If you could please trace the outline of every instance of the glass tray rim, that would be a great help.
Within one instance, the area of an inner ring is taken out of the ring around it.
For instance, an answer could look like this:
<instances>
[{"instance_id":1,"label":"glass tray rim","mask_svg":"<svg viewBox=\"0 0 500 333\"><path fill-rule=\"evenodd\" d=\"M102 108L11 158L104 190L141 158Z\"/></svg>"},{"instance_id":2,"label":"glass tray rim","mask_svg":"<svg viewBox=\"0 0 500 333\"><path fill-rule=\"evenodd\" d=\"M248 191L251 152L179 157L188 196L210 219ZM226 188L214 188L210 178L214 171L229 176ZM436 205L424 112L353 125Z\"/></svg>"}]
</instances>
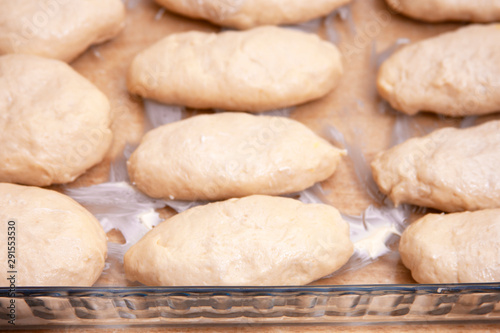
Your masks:
<instances>
[{"instance_id":1,"label":"glass tray rim","mask_svg":"<svg viewBox=\"0 0 500 333\"><path fill-rule=\"evenodd\" d=\"M81 293L106 292L114 294L127 292L158 293L173 293L177 292L196 293L231 292L245 293L266 292L285 293L308 292L347 292L351 291L370 292L384 291L427 292L431 293L456 292L476 290L480 290L500 293L500 282L491 282L487 283L451 283L429 284L363 284L341 285L303 285L281 286L155 286L110 286L88 287L55 286L39 287L28 286L15 288L16 296L18 298L20 293L24 296L48 296L55 297L68 296L63 294L59 295L58 293L76 294ZM7 297L9 291L9 287L0 287L0 297Z\"/></svg>"},{"instance_id":2,"label":"glass tray rim","mask_svg":"<svg viewBox=\"0 0 500 333\"><path fill-rule=\"evenodd\" d=\"M428 284L378 284L287 286L253 286L237 287L233 286L153 287L142 286L126 287L103 286L99 287L16 287L14 297L9 296L10 287L0 287L0 301L2 305L0 321L0 328L56 328L64 326L92 327L97 328L151 326L171 327L214 326L253 326L274 325L291 326L324 325L339 326L348 325L443 324L485 323L500 323L500 282L488 283ZM12 298L30 308L29 315L15 327L7 325L6 305Z\"/></svg>"}]
</instances>

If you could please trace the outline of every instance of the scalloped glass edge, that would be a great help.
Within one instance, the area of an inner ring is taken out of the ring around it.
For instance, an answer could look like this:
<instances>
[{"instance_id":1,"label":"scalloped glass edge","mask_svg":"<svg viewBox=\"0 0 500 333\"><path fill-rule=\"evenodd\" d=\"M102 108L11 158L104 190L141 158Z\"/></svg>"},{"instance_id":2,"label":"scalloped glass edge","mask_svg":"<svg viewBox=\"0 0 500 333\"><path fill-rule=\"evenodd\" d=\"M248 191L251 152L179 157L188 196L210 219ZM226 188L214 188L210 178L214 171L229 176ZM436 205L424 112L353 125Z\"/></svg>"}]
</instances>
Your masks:
<instances>
[{"instance_id":1,"label":"scalloped glass edge","mask_svg":"<svg viewBox=\"0 0 500 333\"><path fill-rule=\"evenodd\" d=\"M416 285L408 284L266 287L104 287L97 288L37 287L15 288L16 318L15 325L8 324L11 299L8 288L0 288L0 327L5 328L75 326L195 326L218 325L326 325L406 324L411 323L462 323L467 322L500 323L500 283L481 284L448 284Z\"/></svg>"}]
</instances>

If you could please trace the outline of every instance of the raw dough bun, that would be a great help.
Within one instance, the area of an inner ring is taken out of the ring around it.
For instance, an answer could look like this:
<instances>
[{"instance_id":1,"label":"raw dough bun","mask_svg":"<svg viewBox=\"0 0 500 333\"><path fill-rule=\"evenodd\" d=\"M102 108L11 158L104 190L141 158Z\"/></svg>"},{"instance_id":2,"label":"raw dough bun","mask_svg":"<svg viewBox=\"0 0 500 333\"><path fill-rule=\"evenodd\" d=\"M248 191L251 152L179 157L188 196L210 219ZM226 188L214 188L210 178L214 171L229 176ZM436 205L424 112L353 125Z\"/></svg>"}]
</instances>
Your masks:
<instances>
[{"instance_id":1,"label":"raw dough bun","mask_svg":"<svg viewBox=\"0 0 500 333\"><path fill-rule=\"evenodd\" d=\"M162 126L147 133L139 146L128 161L128 169L131 180L142 191L151 197L182 200L218 200L255 194L280 194L297 192L329 177L333 174L344 152L332 146L301 123L282 117L255 116L242 113L219 113L210 115L202 115Z\"/></svg>"},{"instance_id":2,"label":"raw dough bun","mask_svg":"<svg viewBox=\"0 0 500 333\"><path fill-rule=\"evenodd\" d=\"M498 81L500 74L500 23L490 25L473 25L410 45L397 52L382 64L378 76L377 84L379 93L396 109L408 114L412 115L420 111L430 111L451 116L477 115L500 111L500 85Z\"/></svg>"},{"instance_id":3,"label":"raw dough bun","mask_svg":"<svg viewBox=\"0 0 500 333\"><path fill-rule=\"evenodd\" d=\"M500 121L491 121L482 125L465 129L446 128L437 130L426 136L419 138L413 138L384 152L379 153L372 163L373 176L381 191L389 196L395 204L408 203L434 208L449 212L493 208L500 208Z\"/></svg>"},{"instance_id":4,"label":"raw dough bun","mask_svg":"<svg viewBox=\"0 0 500 333\"><path fill-rule=\"evenodd\" d=\"M296 24L327 15L335 9L350 2L352 0L316 0L312 1L304 0L204 0L200 1L198 0L157 0L155 1L169 10L196 19L204 19L219 25L232 27L240 29L246 29L261 25Z\"/></svg>"},{"instance_id":5,"label":"raw dough bun","mask_svg":"<svg viewBox=\"0 0 500 333\"><path fill-rule=\"evenodd\" d=\"M228 31L220 33L187 32L168 36L135 57L129 70L128 85L131 92L169 104L185 105L190 107L203 109L214 108L230 110L258 112L295 105L321 97L331 91L337 84L342 73L341 56L336 47L315 35L283 28L271 27L263 27L245 31Z\"/></svg>"},{"instance_id":6,"label":"raw dough bun","mask_svg":"<svg viewBox=\"0 0 500 333\"><path fill-rule=\"evenodd\" d=\"M190 209L163 222L147 234L125 254L124 265L127 278L132 281L136 280L147 285L158 286L197 286L294 285L306 284L334 272L348 261L353 252L353 245L349 238L349 226L342 219L337 209L324 204L305 204L293 199L257 195L238 199L232 199Z\"/></svg>"},{"instance_id":7,"label":"raw dough bun","mask_svg":"<svg viewBox=\"0 0 500 333\"><path fill-rule=\"evenodd\" d=\"M493 209L474 212L468 212L449 214L429 214L415 222L403 233L399 248L404 265L410 269L415 280L420 283L453 283L500 282L500 209Z\"/></svg>"},{"instance_id":8,"label":"raw dough bun","mask_svg":"<svg viewBox=\"0 0 500 333\"><path fill-rule=\"evenodd\" d=\"M4 250L0 252L0 268L4 273L10 270L7 265L8 234L8 221L15 220L15 238L8 241L14 241L17 273L16 286L91 286L98 278L104 268L107 250L106 237L102 227L94 216L72 199L67 196L54 191L33 187L10 184L0 183L0 220L2 224L2 237L0 237L0 246ZM0 286L4 287L11 284L8 280L2 277Z\"/></svg>"},{"instance_id":9,"label":"raw dough bun","mask_svg":"<svg viewBox=\"0 0 500 333\"><path fill-rule=\"evenodd\" d=\"M431 22L454 21L487 22L491 22L500 20L500 0L477 0L473 1L469 0L386 0L389 6L394 10L400 13L415 19Z\"/></svg>"},{"instance_id":10,"label":"raw dough bun","mask_svg":"<svg viewBox=\"0 0 500 333\"><path fill-rule=\"evenodd\" d=\"M45 186L55 183L68 183L102 160L110 145L112 137L110 129L110 106L107 97L88 81L63 62L31 55L6 55L0 57L0 181L30 185Z\"/></svg>"},{"instance_id":11,"label":"raw dough bun","mask_svg":"<svg viewBox=\"0 0 500 333\"><path fill-rule=\"evenodd\" d=\"M43 0L39 1L29 0L6 0L0 2L0 54L11 53L21 53L37 55L69 62L85 51L90 45L100 43L115 37L124 28L125 14L125 9L121 0Z\"/></svg>"}]
</instances>

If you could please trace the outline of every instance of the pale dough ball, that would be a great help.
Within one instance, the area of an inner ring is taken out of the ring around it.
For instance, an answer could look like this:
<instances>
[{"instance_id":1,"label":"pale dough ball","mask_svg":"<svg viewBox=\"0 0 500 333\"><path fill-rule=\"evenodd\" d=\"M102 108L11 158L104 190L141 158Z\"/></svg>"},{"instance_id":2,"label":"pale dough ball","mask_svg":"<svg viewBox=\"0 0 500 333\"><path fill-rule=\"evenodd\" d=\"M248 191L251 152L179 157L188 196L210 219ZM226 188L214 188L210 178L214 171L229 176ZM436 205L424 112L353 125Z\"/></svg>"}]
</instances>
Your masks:
<instances>
[{"instance_id":1,"label":"pale dough ball","mask_svg":"<svg viewBox=\"0 0 500 333\"><path fill-rule=\"evenodd\" d=\"M2 226L0 241L0 269L5 273L13 268L8 266L8 247L15 247L15 254L16 286L91 286L99 277L104 267L107 251L106 236L101 226L95 217L71 198L67 196L54 191L33 187L10 184L0 183L0 219ZM6 278L2 278L0 283L2 287L11 285ZM9 221L15 221L15 229L8 229Z\"/></svg>"},{"instance_id":2,"label":"pale dough ball","mask_svg":"<svg viewBox=\"0 0 500 333\"><path fill-rule=\"evenodd\" d=\"M353 245L349 238L349 225L342 219L338 210L330 206L321 204L305 204L293 199L287 198L256 195L239 199L233 199L192 208L165 221L149 232L125 254L124 265L127 278L132 281L136 280L147 285L158 286L194 286L297 285L306 284L332 273L346 263L353 252Z\"/></svg>"},{"instance_id":3,"label":"pale dough ball","mask_svg":"<svg viewBox=\"0 0 500 333\"><path fill-rule=\"evenodd\" d=\"M284 117L255 116L243 113L219 113L210 115L202 115L162 126L147 133L139 146L128 161L128 169L131 180L142 191L151 197L184 200L217 200L256 194L269 194L274 195L300 191L332 175L345 152L332 146L301 123Z\"/></svg>"},{"instance_id":4,"label":"pale dough ball","mask_svg":"<svg viewBox=\"0 0 500 333\"><path fill-rule=\"evenodd\" d=\"M419 138L412 138L386 151L378 153L372 163L373 176L381 191L389 196L395 204L407 203L434 208L449 212L469 210L477 210L489 208L500 208L500 121L491 121L482 125L464 129L446 128L437 130L426 136Z\"/></svg>"},{"instance_id":5,"label":"pale dough ball","mask_svg":"<svg viewBox=\"0 0 500 333\"><path fill-rule=\"evenodd\" d=\"M110 105L107 97L91 83L63 62L31 55L5 55L0 57L0 181L30 185L45 186L56 183L68 183L102 160L111 143L112 134L109 128L110 122Z\"/></svg>"},{"instance_id":6,"label":"pale dough ball","mask_svg":"<svg viewBox=\"0 0 500 333\"><path fill-rule=\"evenodd\" d=\"M316 0L312 1L304 0L204 0L156 0L156 2L174 12L196 19L204 19L219 25L233 27L241 29L246 29L261 25L270 25L293 24L304 22L319 17L327 15L335 9L350 2L352 0Z\"/></svg>"},{"instance_id":7,"label":"pale dough ball","mask_svg":"<svg viewBox=\"0 0 500 333\"><path fill-rule=\"evenodd\" d=\"M121 0L42 0L38 1L32 0L5 0L0 2L0 54L11 53L21 53L37 55L69 62L85 51L90 45L100 43L115 37L124 28L125 14L125 9Z\"/></svg>"},{"instance_id":8,"label":"pale dough ball","mask_svg":"<svg viewBox=\"0 0 500 333\"><path fill-rule=\"evenodd\" d=\"M473 212L468 212L449 214L429 214L415 222L406 229L401 238L399 249L404 265L410 269L415 280L420 283L455 283L500 282L500 209L492 209Z\"/></svg>"},{"instance_id":9,"label":"pale dough ball","mask_svg":"<svg viewBox=\"0 0 500 333\"><path fill-rule=\"evenodd\" d=\"M454 21L487 22L491 22L500 20L500 0L416 0L385 0L390 7L400 13L415 19L431 22Z\"/></svg>"},{"instance_id":10,"label":"pale dough ball","mask_svg":"<svg viewBox=\"0 0 500 333\"><path fill-rule=\"evenodd\" d=\"M228 31L220 33L188 32L171 35L161 40L136 56L129 70L128 83L129 90L133 93L165 103L181 105L202 109L216 108L225 110L259 112L296 105L324 96L336 86L342 73L341 55L334 45L321 39L315 35L283 28L268 26L245 31Z\"/></svg>"},{"instance_id":11,"label":"pale dough ball","mask_svg":"<svg viewBox=\"0 0 500 333\"><path fill-rule=\"evenodd\" d=\"M412 115L420 111L428 111L451 116L478 115L500 111L500 85L498 79L500 75L500 23L489 25L472 25L409 45L394 54L383 63L378 74L377 85L379 93L396 109L405 113Z\"/></svg>"}]
</instances>

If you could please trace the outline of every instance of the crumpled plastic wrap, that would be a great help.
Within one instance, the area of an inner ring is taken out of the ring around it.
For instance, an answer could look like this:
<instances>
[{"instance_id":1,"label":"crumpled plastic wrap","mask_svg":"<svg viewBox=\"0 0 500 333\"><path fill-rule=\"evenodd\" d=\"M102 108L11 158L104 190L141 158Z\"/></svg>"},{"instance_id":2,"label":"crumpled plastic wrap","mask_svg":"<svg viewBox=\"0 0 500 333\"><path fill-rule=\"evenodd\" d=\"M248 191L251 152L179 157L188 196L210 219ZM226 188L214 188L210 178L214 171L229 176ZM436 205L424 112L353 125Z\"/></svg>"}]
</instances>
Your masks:
<instances>
[{"instance_id":1,"label":"crumpled plastic wrap","mask_svg":"<svg viewBox=\"0 0 500 333\"><path fill-rule=\"evenodd\" d=\"M135 147L128 146L125 150L123 158L116 160L111 169L109 182L88 187L80 188L65 188L66 193L84 206L98 218L106 232L116 228L122 233L125 239L125 244L109 243L109 255L118 258L122 263L124 253L144 235L161 221L160 215L154 210L167 206L179 212L208 202L190 202L153 199L141 193L130 183L126 169L126 161ZM342 215L350 225L351 240L355 243L355 252L349 263L340 271L359 269L391 251L391 246L405 228L407 219L411 213L411 208L405 205L395 208L389 203L379 208L372 206L368 207L361 216ZM342 146L348 151L348 155L353 161L359 178L371 195L377 197L378 201L384 201L371 177L371 171L364 158L359 147L346 142L342 134L332 127L327 127L327 136L334 143ZM184 107L164 105L151 101L145 101L146 112L151 128L186 118L186 112ZM287 195L296 198L305 203L322 203L329 204L320 185L316 185L298 193ZM273 115L287 115L291 110L276 110Z\"/></svg>"},{"instance_id":2,"label":"crumpled plastic wrap","mask_svg":"<svg viewBox=\"0 0 500 333\"><path fill-rule=\"evenodd\" d=\"M115 229L119 230L125 238L125 244L109 243L108 257L122 261L124 253L146 233L162 221L155 209L167 206L179 212L208 202L189 202L153 199L139 192L130 182L126 168L126 161L136 147L127 146L121 159L116 160L111 169L109 182L83 188L66 188L65 193L72 197L95 215L101 223L106 232ZM371 175L371 171L359 147L355 143L347 142L342 134L332 126L325 128L326 136L332 143L347 150L348 156L353 162L358 179L374 200L380 203L380 207L370 206L359 216L342 214L344 219L349 223L351 240L355 243L355 252L347 264L334 274L359 269L394 250L391 246L396 242L407 224L407 219L416 208L405 204L395 208L390 201L381 194ZM188 111L182 106L166 105L146 99L144 103L148 121L147 130L169 123L181 120L199 113L195 111ZM298 25L287 27L308 32L317 32L323 22L327 37L333 44L339 42L339 34L335 31L334 20L337 16L346 23L352 34L356 32L349 5L337 9L325 19L318 19ZM413 123L409 121L409 116L397 113L393 136L393 143L397 144L409 138L415 132L410 130ZM287 195L306 203L329 203L321 186L317 184L312 187L298 193ZM399 39L394 46L377 55L373 62L377 67L401 45L407 43L407 39ZM262 113L261 116L289 116L294 108L288 108ZM386 102L380 106L382 112L394 112ZM132 9L139 0L128 0L124 2ZM155 18L160 20L165 9L160 9ZM464 126L473 122L473 118L464 121ZM219 109L212 112L225 112Z\"/></svg>"}]
</instances>

